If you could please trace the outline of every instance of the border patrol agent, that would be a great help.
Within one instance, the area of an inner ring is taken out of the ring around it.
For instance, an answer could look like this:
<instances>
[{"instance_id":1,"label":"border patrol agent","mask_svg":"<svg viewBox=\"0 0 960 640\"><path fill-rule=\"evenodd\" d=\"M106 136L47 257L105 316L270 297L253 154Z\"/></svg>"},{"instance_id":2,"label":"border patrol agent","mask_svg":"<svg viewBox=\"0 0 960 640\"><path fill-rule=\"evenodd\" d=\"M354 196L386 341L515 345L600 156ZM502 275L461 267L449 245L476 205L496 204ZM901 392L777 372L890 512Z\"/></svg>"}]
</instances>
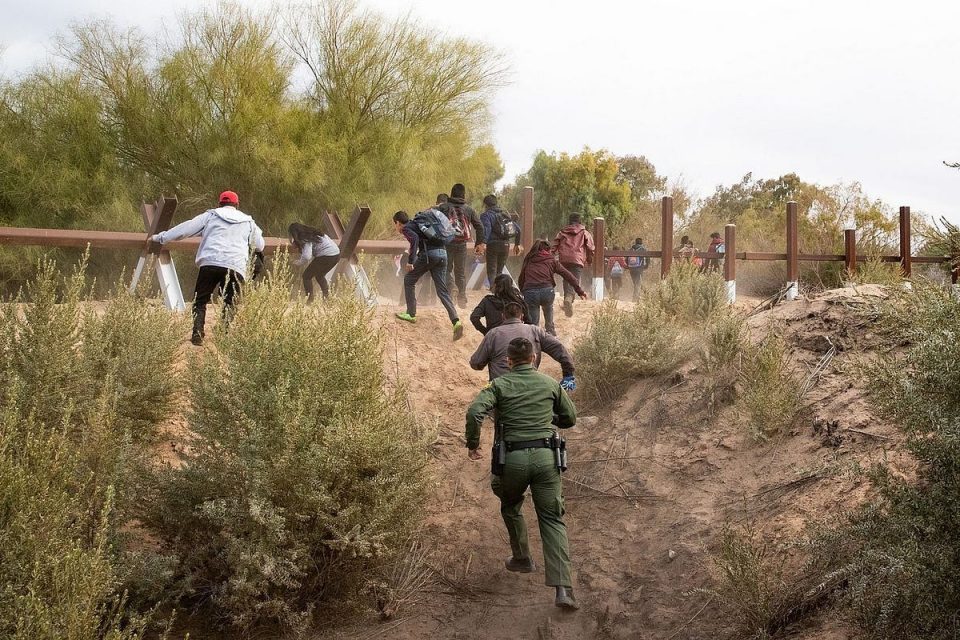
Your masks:
<instances>
[{"instance_id":1,"label":"border patrol agent","mask_svg":"<svg viewBox=\"0 0 960 640\"><path fill-rule=\"evenodd\" d=\"M479 394L466 412L466 438L470 460L480 460L480 426L485 416L495 409L498 417L499 436L494 446L494 467L491 488L501 501L501 513L509 535L512 555L506 562L506 568L513 572L531 573L537 569L530 555L526 525L521 511L525 490L530 487L538 520L544 555L546 585L556 587L556 606L572 610L579 608L572 589L568 539L564 520L561 472L557 462L563 450L558 448L558 441L553 424L562 429L574 426L576 422L576 407L558 382L533 368L535 355L532 343L523 337L510 341L507 353L510 372L490 382ZM497 466L498 446L506 451L500 457L502 467Z\"/></svg>"}]
</instances>

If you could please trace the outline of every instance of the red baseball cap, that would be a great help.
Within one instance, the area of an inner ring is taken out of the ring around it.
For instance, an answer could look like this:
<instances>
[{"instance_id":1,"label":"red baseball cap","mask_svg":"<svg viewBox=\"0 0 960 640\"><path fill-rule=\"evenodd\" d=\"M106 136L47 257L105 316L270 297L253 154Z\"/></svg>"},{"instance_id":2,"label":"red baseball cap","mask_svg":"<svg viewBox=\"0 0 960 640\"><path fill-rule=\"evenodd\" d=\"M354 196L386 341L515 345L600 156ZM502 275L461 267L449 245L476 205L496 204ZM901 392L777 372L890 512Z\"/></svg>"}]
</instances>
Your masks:
<instances>
[{"instance_id":1,"label":"red baseball cap","mask_svg":"<svg viewBox=\"0 0 960 640\"><path fill-rule=\"evenodd\" d=\"M219 204L223 205L226 204L233 205L235 206L239 204L239 200L238 196L235 192L227 190L221 193L219 197Z\"/></svg>"}]
</instances>

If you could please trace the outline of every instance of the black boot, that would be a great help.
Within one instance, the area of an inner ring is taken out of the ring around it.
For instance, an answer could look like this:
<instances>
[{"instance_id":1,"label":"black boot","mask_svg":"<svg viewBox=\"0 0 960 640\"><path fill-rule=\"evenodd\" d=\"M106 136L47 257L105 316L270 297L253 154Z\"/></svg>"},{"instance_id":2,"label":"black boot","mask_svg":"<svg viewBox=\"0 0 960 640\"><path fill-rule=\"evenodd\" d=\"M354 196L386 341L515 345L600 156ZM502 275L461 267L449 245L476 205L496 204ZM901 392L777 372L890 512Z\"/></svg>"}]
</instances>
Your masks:
<instances>
[{"instance_id":1,"label":"black boot","mask_svg":"<svg viewBox=\"0 0 960 640\"><path fill-rule=\"evenodd\" d=\"M194 306L193 313L193 327L191 339L191 343L197 346L202 346L204 337L205 316L206 308Z\"/></svg>"},{"instance_id":2,"label":"black boot","mask_svg":"<svg viewBox=\"0 0 960 640\"><path fill-rule=\"evenodd\" d=\"M512 556L505 561L506 569L513 572L528 573L534 572L537 568L532 558L521 559L517 559Z\"/></svg>"},{"instance_id":3,"label":"black boot","mask_svg":"<svg viewBox=\"0 0 960 640\"><path fill-rule=\"evenodd\" d=\"M556 592L555 605L564 609L572 611L580 609L580 607L575 598L571 587L556 586Z\"/></svg>"}]
</instances>

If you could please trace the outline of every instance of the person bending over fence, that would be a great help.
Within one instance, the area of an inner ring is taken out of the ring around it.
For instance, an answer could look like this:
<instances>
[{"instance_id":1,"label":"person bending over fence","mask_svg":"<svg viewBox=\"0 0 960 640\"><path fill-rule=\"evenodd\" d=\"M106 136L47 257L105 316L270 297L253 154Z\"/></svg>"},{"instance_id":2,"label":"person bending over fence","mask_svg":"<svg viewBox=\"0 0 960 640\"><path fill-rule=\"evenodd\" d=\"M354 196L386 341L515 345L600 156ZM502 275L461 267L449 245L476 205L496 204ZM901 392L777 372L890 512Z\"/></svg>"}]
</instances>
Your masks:
<instances>
[{"instance_id":1,"label":"person bending over fence","mask_svg":"<svg viewBox=\"0 0 960 640\"><path fill-rule=\"evenodd\" d=\"M294 263L298 266L307 265L302 275L303 289L311 303L314 298L313 281L317 280L324 298L329 298L329 288L326 277L329 272L337 265L340 255L339 247L335 242L320 230L294 221L288 228L291 244L300 251L300 258Z\"/></svg>"}]
</instances>

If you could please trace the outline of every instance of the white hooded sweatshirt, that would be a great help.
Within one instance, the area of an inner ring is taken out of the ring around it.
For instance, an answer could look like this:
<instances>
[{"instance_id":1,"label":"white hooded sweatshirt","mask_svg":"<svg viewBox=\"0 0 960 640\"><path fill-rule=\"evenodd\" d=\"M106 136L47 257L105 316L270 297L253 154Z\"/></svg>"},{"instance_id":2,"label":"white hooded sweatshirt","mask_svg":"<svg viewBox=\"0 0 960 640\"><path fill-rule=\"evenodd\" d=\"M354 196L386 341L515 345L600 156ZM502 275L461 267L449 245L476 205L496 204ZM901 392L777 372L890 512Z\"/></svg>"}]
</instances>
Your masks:
<instances>
[{"instance_id":1,"label":"white hooded sweatshirt","mask_svg":"<svg viewBox=\"0 0 960 640\"><path fill-rule=\"evenodd\" d=\"M241 274L246 274L251 248L261 252L265 246L261 230L251 217L232 206L228 205L209 210L162 233L153 235L151 239L162 244L198 235L202 237L196 256L196 264L201 267L206 266L217 266L227 268Z\"/></svg>"}]
</instances>

